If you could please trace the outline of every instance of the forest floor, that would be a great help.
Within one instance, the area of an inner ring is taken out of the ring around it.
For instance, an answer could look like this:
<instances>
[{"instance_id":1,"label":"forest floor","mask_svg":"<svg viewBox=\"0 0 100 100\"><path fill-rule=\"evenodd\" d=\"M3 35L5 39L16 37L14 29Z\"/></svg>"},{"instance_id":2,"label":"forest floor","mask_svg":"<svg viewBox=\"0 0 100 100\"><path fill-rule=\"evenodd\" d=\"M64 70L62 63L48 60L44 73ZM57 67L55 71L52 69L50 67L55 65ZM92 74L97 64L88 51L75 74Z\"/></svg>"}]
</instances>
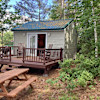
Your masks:
<instances>
[{"instance_id":1,"label":"forest floor","mask_svg":"<svg viewBox=\"0 0 100 100\"><path fill-rule=\"evenodd\" d=\"M34 70L36 71L32 71L28 73L27 72L28 79L29 77L33 77L35 76L39 78L34 82L31 84L35 87L33 88L35 89L27 88L20 93L19 93L17 97L12 100L100 100L100 79L95 79L95 81L96 85L94 86L92 85L84 89L80 88L76 88L72 93L69 93L65 87L66 86L61 86L63 85L57 86L59 85L52 86L49 84L47 82L48 79L52 79L52 78L54 79L58 77L59 75L59 73L60 69L55 69L51 70L48 77L44 77L42 72L38 71ZM13 81L10 87L9 89L8 87L8 91L9 91L14 88L18 86L22 83L21 81L16 83L16 81ZM6 98L5 97L1 97L1 99L0 100L6 100ZM61 97L65 97L67 99L61 99ZM6 81L5 86L7 83ZM22 77L21 75L20 77Z\"/></svg>"}]
</instances>

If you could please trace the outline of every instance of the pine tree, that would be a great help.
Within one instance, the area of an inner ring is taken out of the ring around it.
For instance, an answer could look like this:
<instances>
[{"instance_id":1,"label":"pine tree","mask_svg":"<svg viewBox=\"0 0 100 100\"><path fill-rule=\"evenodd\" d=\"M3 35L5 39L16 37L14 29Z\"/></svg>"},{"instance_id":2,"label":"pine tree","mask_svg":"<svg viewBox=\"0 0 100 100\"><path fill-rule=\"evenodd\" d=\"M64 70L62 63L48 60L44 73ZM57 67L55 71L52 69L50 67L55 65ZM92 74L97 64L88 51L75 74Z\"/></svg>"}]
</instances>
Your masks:
<instances>
[{"instance_id":1,"label":"pine tree","mask_svg":"<svg viewBox=\"0 0 100 100\"><path fill-rule=\"evenodd\" d=\"M80 0L82 1L78 0L70 0L70 4L71 4L69 7L70 12L74 13L69 15L71 16L69 17L73 17L75 20L78 32L80 37L79 40L80 53L86 54L86 57L88 53L89 56L94 55L95 55L96 58L98 56L98 52L99 52L100 52L100 50L98 51L98 49L100 46L100 44L98 43L100 40L98 37L100 37L100 35L97 36L97 33L100 32L100 31L98 31L100 27L99 23L100 24L99 20L100 18L99 12L100 12L99 6L100 4L98 1L99 0ZM99 39L98 41L96 40ZM92 1L92 5L91 3Z\"/></svg>"},{"instance_id":2,"label":"pine tree","mask_svg":"<svg viewBox=\"0 0 100 100\"><path fill-rule=\"evenodd\" d=\"M79 38L78 39L78 50L79 52L84 54L84 55L88 56L95 55L93 56L97 57L99 53L100 55L100 49L99 51L100 45L100 33L99 35L100 31L100 2L99 2L100 0L64 0L64 8L64 12L62 14L63 16L64 14L65 18L74 18L75 26L76 24L76 29L78 33ZM55 20L57 19L61 19L60 17L61 14L57 12L57 11L63 12L59 10L58 11L59 6L61 9L61 1L63 1L63 0L53 0L55 1L60 5L55 5L58 7L55 7L51 10L50 17L51 18L53 19L54 16ZM59 16L57 16L58 14Z\"/></svg>"},{"instance_id":3,"label":"pine tree","mask_svg":"<svg viewBox=\"0 0 100 100\"><path fill-rule=\"evenodd\" d=\"M20 11L20 15L27 15L34 20L39 20L39 21L47 18L48 16L48 14L50 7L49 3L48 5L48 0L28 0L30 1L26 0L22 0L22 1L16 3L18 4L14 6L16 10Z\"/></svg>"}]
</instances>

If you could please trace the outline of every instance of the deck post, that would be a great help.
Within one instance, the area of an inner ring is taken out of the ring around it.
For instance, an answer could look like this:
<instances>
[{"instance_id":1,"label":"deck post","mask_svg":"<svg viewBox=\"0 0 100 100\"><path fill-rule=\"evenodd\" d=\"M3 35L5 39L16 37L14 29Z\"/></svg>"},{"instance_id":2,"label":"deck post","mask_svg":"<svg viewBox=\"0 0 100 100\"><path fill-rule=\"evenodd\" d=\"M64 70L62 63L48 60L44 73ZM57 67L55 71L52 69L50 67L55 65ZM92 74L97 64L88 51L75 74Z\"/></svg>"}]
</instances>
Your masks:
<instances>
[{"instance_id":1,"label":"deck post","mask_svg":"<svg viewBox=\"0 0 100 100\"><path fill-rule=\"evenodd\" d=\"M43 63L45 66L45 48L44 51L44 63Z\"/></svg>"},{"instance_id":2,"label":"deck post","mask_svg":"<svg viewBox=\"0 0 100 100\"><path fill-rule=\"evenodd\" d=\"M24 64L24 59L25 49L23 46L23 62Z\"/></svg>"},{"instance_id":3,"label":"deck post","mask_svg":"<svg viewBox=\"0 0 100 100\"><path fill-rule=\"evenodd\" d=\"M9 47L10 51L10 63L11 61L11 47Z\"/></svg>"},{"instance_id":4,"label":"deck post","mask_svg":"<svg viewBox=\"0 0 100 100\"><path fill-rule=\"evenodd\" d=\"M62 59L63 52L63 49L61 47L60 49L60 59L62 62L63 57Z\"/></svg>"}]
</instances>

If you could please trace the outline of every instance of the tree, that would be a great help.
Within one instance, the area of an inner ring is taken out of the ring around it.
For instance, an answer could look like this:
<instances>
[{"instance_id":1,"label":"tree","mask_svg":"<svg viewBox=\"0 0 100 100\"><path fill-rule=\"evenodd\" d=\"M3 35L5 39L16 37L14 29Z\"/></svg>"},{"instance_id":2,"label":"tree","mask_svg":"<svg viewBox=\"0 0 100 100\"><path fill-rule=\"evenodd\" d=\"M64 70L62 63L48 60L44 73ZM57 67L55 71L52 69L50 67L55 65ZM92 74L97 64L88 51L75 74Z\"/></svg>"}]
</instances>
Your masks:
<instances>
[{"instance_id":1,"label":"tree","mask_svg":"<svg viewBox=\"0 0 100 100\"><path fill-rule=\"evenodd\" d=\"M28 0L30 1L26 0L22 0L22 1L16 3L18 4L14 6L16 10L18 10L21 16L22 15L27 15L34 20L39 20L39 21L44 19L47 18L47 15L50 8L50 5L48 4L48 0Z\"/></svg>"},{"instance_id":2,"label":"tree","mask_svg":"<svg viewBox=\"0 0 100 100\"><path fill-rule=\"evenodd\" d=\"M96 24L96 20L95 19L93 20L94 24L94 32L95 44L97 43L97 33ZM91 1L92 11L93 18L95 15L95 11L93 1ZM96 44L95 49L95 57L98 57L98 46Z\"/></svg>"},{"instance_id":3,"label":"tree","mask_svg":"<svg viewBox=\"0 0 100 100\"><path fill-rule=\"evenodd\" d=\"M62 10L61 6L59 6L59 3L55 2L54 3L51 10L50 15L49 15L52 20L61 19L63 19L63 14L64 16L63 12L63 8Z\"/></svg>"},{"instance_id":4,"label":"tree","mask_svg":"<svg viewBox=\"0 0 100 100\"><path fill-rule=\"evenodd\" d=\"M19 19L20 17L17 13L19 12L10 12L9 9L11 6L12 5L8 5L8 4L10 0L2 0L0 3L0 29L8 29L13 26L14 26L18 23L14 23L16 19Z\"/></svg>"},{"instance_id":5,"label":"tree","mask_svg":"<svg viewBox=\"0 0 100 100\"><path fill-rule=\"evenodd\" d=\"M6 45L13 45L13 33L10 31L4 33L3 42L4 40L3 44Z\"/></svg>"},{"instance_id":6,"label":"tree","mask_svg":"<svg viewBox=\"0 0 100 100\"><path fill-rule=\"evenodd\" d=\"M77 27L78 32L80 37L78 43L79 43L80 53L82 53L87 56L88 54L88 56L95 55L96 58L98 54L98 49L96 49L100 47L100 44L98 43L100 40L99 38L100 36L99 34L97 38L97 33L100 31L98 31L100 27L99 23L100 24L99 18L100 18L99 12L100 12L99 6L100 4L98 1L99 0L81 0L83 1L78 0L74 1L76 0L70 0L70 2L68 2L72 5L69 6L69 11L73 13L74 14L70 14L70 18L71 17L75 18L75 20ZM97 40L98 37L98 42ZM91 3L92 1L92 5ZM100 53L100 50L99 51Z\"/></svg>"},{"instance_id":7,"label":"tree","mask_svg":"<svg viewBox=\"0 0 100 100\"><path fill-rule=\"evenodd\" d=\"M54 0L53 3L52 8L50 12L50 16L49 17L54 20L59 19L64 19L69 18L69 11L68 13L69 9L68 11L69 7L68 9L69 4L69 0ZM66 14L66 12L67 12L67 13Z\"/></svg>"},{"instance_id":8,"label":"tree","mask_svg":"<svg viewBox=\"0 0 100 100\"><path fill-rule=\"evenodd\" d=\"M76 24L76 29L78 33L78 49L79 53L81 53L87 56L95 55L93 56L97 57L99 53L100 55L100 49L99 51L100 45L100 34L98 34L100 31L100 10L99 6L100 8L100 2L99 4L98 0L64 0L64 10L65 12L65 18L74 18L75 26ZM53 20L53 16L55 20L58 19L60 19L60 17L57 17L57 12L58 8L56 7L51 10L51 16L50 16ZM60 3L59 7L61 7L61 2L62 1L63 1L63 0L55 0L56 1L59 3ZM54 10L54 14L53 12ZM54 16L55 14L55 18Z\"/></svg>"},{"instance_id":9,"label":"tree","mask_svg":"<svg viewBox=\"0 0 100 100\"><path fill-rule=\"evenodd\" d=\"M12 6L8 5L8 4L10 0L1 0L0 3L0 30L2 34L1 35L2 45L3 43L3 31L7 31L5 30L10 29L14 26L18 24L14 22L16 21L15 20L20 18L20 16L18 16L17 12L9 12L9 15L7 10Z\"/></svg>"}]
</instances>

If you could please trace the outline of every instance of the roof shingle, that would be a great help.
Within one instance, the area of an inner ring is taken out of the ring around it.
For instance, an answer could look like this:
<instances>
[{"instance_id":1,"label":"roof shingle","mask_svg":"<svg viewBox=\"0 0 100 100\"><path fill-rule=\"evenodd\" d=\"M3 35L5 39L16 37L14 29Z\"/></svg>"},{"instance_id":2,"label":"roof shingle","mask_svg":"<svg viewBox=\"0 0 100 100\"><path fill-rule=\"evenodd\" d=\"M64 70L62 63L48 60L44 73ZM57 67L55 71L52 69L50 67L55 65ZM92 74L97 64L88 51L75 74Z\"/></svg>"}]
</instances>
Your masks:
<instances>
[{"instance_id":1,"label":"roof shingle","mask_svg":"<svg viewBox=\"0 0 100 100\"><path fill-rule=\"evenodd\" d=\"M67 20L62 20L48 21L34 21L23 24L12 29L12 31L26 31L39 30L59 30L63 29L69 25L73 20L74 19L65 19Z\"/></svg>"}]
</instances>

